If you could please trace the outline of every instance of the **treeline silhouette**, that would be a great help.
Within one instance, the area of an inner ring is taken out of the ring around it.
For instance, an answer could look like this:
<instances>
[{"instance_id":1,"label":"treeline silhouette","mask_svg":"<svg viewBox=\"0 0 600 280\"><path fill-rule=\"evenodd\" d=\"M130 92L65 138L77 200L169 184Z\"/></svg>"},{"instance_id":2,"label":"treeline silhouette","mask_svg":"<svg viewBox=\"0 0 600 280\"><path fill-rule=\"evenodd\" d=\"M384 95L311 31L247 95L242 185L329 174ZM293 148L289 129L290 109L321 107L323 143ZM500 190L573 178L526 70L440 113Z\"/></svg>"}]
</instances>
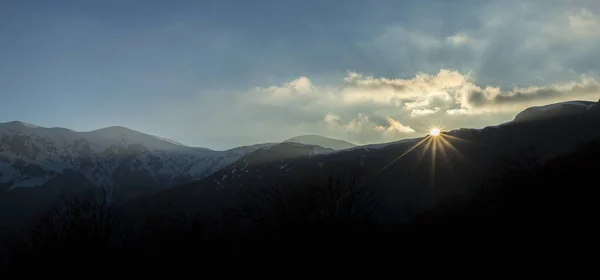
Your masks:
<instances>
[{"instance_id":1,"label":"treeline silhouette","mask_svg":"<svg viewBox=\"0 0 600 280\"><path fill-rule=\"evenodd\" d=\"M121 209L107 200L107 196L65 198L63 205L47 213L24 228L15 229L3 235L2 270L9 273L22 273L39 271L63 273L67 271L128 271L145 273L163 271L210 271L217 270L238 271L282 269L287 268L306 269L350 267L372 267L383 262L406 260L421 260L466 254L479 258L504 254L555 257L585 246L596 237L592 233L596 219L598 176L600 164L600 140L579 146L574 152L542 162L533 154L518 161L503 161L496 177L480 187L479 191L469 196L449 197L439 202L435 208L417 214L407 223L392 224L379 221L374 213L378 203L368 187L363 187L355 174L343 173L307 185L285 186L259 192L240 194L237 207L224 212L218 217L159 210L141 217L121 216Z\"/></svg>"}]
</instances>

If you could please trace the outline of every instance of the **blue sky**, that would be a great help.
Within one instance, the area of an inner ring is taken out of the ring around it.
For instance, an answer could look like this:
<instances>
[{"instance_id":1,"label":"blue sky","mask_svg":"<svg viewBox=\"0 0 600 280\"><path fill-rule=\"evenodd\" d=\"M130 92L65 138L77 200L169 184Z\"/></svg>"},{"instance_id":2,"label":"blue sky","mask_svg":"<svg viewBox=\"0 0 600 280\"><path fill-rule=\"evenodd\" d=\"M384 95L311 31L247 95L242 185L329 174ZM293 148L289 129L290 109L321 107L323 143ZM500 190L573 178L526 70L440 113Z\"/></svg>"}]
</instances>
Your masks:
<instances>
[{"instance_id":1,"label":"blue sky","mask_svg":"<svg viewBox=\"0 0 600 280\"><path fill-rule=\"evenodd\" d=\"M85 131L112 125L119 125L173 139L191 145L220 149L266 141L279 141L300 134L321 134L360 143L384 142L423 134L429 126L440 125L448 129L460 127L479 127L509 120L525 107L573 99L596 100L600 97L598 78L600 63L600 3L594 0L494 1L354 1L287 1L283 0L235 1L59 1L3 0L0 6L0 121L20 120L43 126L58 126Z\"/></svg>"}]
</instances>

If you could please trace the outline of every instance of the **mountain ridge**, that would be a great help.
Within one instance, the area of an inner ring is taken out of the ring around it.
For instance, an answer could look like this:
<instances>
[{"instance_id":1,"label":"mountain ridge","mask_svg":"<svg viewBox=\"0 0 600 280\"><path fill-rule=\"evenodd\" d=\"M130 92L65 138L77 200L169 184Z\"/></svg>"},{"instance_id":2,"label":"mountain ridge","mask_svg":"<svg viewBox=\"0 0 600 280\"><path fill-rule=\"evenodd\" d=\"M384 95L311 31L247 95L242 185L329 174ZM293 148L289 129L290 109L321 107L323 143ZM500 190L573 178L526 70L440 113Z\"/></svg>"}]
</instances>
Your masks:
<instances>
[{"instance_id":1,"label":"mountain ridge","mask_svg":"<svg viewBox=\"0 0 600 280\"><path fill-rule=\"evenodd\" d=\"M134 177L150 178L147 184L153 186L168 186L204 176L219 169L220 167L261 146L250 147L228 151L216 151L206 148L181 145L177 142L118 126L83 132L79 132L64 128L46 128L19 121L0 123L0 184L11 185L11 188L22 186L40 186L62 172L69 170L79 171L91 182L100 187L113 187L129 185L138 180Z\"/></svg>"},{"instance_id":2,"label":"mountain ridge","mask_svg":"<svg viewBox=\"0 0 600 280\"><path fill-rule=\"evenodd\" d=\"M170 145L174 148L177 146L190 147L179 142L166 138L138 131L122 126L112 126L86 131L76 131L71 129L60 127L44 127L20 121L10 121L8 122L0 123L0 134L4 131L24 130L36 134L60 134L58 133L76 135L82 138L91 137L98 137L110 139L114 139L126 135L138 137L138 142L142 137L149 141L157 140L156 145L166 148ZM212 149L201 147L194 147L208 150Z\"/></svg>"},{"instance_id":3,"label":"mountain ridge","mask_svg":"<svg viewBox=\"0 0 600 280\"><path fill-rule=\"evenodd\" d=\"M401 192L388 197L414 195L420 191L410 189L422 184L420 175L406 177L405 170L418 173L422 171L408 163L424 158L422 165L427 163L426 150L407 151L423 138L404 139L388 143L364 145L340 149L328 148L322 143L311 145L294 142L294 138L281 142L261 143L218 151L196 147L183 146L159 139L154 136L117 126L86 132L78 132L63 128L45 128L24 122L14 121L0 124L0 190L7 190L3 193L5 201L18 201L16 189L56 189L61 183L70 188L69 184L118 190L122 196L131 199L149 192L186 201L197 197L181 189L186 189L194 193L208 192L206 204L215 203L209 195L216 194L221 198L227 192L235 193L241 186L260 185L266 188L275 184L297 182L337 170L348 169L371 176L376 169L390 169L378 175L374 181L378 184L382 182L393 182L408 186L395 190ZM520 112L535 111L533 118L517 118L504 124L477 129L464 128L443 132L441 134L464 139L460 141L448 139L458 150L465 149L464 154L476 159L486 155L491 157L511 153L513 148L524 148L530 143L555 154L566 151L578 143L596 135L596 124L600 119L600 103L589 102L580 107L586 109L562 110L573 106L562 103L550 104L543 110L529 108ZM489 167L489 163L475 161L467 168L455 163L455 169L477 170ZM452 161L459 160L462 156L448 149ZM453 173L438 166L437 171L451 177ZM318 140L333 139L317 135ZM548 144L548 138L552 138L552 145ZM396 162L401 155L403 160Z\"/></svg>"},{"instance_id":4,"label":"mountain ridge","mask_svg":"<svg viewBox=\"0 0 600 280\"><path fill-rule=\"evenodd\" d=\"M206 176L256 150L275 146L277 143L262 143L232 148L224 151L217 151L201 147L190 147L169 139L140 132L121 126L114 126L83 132L74 131L66 128L47 128L20 121L0 122L0 184L36 186L64 170L79 170L93 183L100 186L111 186L128 185L126 177L136 174L155 178L150 185L175 185ZM500 125L503 127L509 124L540 120L547 118L563 117L596 111L599 107L598 102L580 101L568 101L527 108L515 116L513 121ZM357 145L343 140L312 134L293 137L280 143L297 143L310 146L318 146L326 148L314 153L331 154L343 151L381 149L399 142L412 142L407 139L381 144ZM487 126L484 130L501 127L499 126ZM139 174L133 171L145 171Z\"/></svg>"},{"instance_id":5,"label":"mountain ridge","mask_svg":"<svg viewBox=\"0 0 600 280\"><path fill-rule=\"evenodd\" d=\"M356 147L357 145L344 140L323 136L321 135L310 134L306 135L301 135L293 137L282 142L283 143L289 142L293 142L308 145L314 145L336 150L341 150Z\"/></svg>"}]
</instances>

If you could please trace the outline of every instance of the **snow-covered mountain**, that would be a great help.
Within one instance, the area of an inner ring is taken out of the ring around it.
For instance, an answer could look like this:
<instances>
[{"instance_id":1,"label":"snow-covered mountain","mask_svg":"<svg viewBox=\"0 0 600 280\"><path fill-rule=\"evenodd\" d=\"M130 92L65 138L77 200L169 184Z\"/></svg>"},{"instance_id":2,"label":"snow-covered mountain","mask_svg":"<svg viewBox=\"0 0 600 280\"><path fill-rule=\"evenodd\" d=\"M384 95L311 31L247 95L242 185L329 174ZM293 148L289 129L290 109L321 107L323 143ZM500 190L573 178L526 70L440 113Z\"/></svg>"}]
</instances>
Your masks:
<instances>
[{"instance_id":1,"label":"snow-covered mountain","mask_svg":"<svg viewBox=\"0 0 600 280\"><path fill-rule=\"evenodd\" d=\"M262 144L237 148L225 151L216 151L205 148L189 147L174 141L116 126L87 132L78 132L63 128L46 128L18 121L0 123L0 186L9 188L42 186L50 181L66 174L80 173L92 185L103 187L137 187L141 186L164 187L186 182L204 177L235 161L246 154L269 144Z\"/></svg>"}]
</instances>

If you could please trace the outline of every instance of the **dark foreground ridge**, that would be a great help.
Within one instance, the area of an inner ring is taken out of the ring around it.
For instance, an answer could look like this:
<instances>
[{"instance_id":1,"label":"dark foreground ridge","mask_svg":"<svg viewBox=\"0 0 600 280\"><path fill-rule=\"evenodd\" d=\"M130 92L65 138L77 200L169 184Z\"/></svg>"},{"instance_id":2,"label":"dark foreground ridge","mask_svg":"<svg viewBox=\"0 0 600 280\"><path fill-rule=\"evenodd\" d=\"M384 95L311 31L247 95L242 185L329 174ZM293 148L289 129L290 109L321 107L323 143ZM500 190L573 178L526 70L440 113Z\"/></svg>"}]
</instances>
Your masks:
<instances>
[{"instance_id":1,"label":"dark foreground ridge","mask_svg":"<svg viewBox=\"0 0 600 280\"><path fill-rule=\"evenodd\" d=\"M596 202L600 151L600 141L593 141L582 145L573 152L542 162L531 156L517 165L504 164L497 178L488 180L475 195L467 197L449 198L403 224L380 222L372 213L378 202L369 192L369 188L357 188L359 180L352 174L339 174L321 182L299 187L277 188L241 196L235 208L215 218L169 212L130 219L120 214L120 209L100 197L66 198L64 205L38 219L25 228L6 233L3 237L2 269L9 273L40 272L81 275L96 271L149 273L158 272L183 273L187 271L206 272L298 271L374 269L389 264L399 269L412 263L432 265L437 261L448 262L460 260L474 266L472 261L491 262L501 261L507 257L513 260L524 258L538 262L551 261L567 262L577 259L579 248L586 248L588 242L596 238L592 233L598 206Z\"/></svg>"}]
</instances>

